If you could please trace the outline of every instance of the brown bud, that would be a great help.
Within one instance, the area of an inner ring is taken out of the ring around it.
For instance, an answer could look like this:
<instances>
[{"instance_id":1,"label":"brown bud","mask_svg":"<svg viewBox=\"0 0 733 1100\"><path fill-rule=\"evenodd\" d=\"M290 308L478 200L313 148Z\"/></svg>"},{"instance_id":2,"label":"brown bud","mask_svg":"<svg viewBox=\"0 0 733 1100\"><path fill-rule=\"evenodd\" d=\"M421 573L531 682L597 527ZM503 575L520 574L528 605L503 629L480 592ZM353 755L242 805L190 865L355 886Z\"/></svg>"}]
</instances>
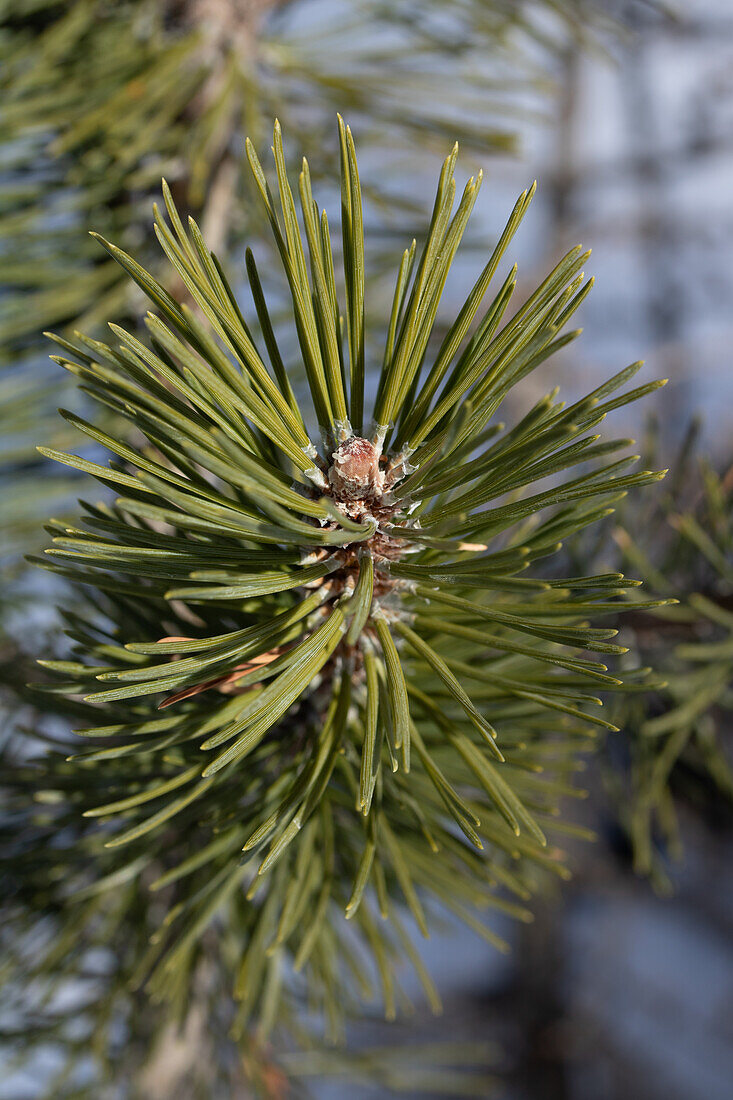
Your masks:
<instances>
[{"instance_id":1,"label":"brown bud","mask_svg":"<svg viewBox=\"0 0 733 1100\"><path fill-rule=\"evenodd\" d=\"M329 480L336 496L345 500L368 500L380 495L384 476L380 470L378 452L372 443L364 438L355 436L343 442L333 454L333 461L329 473Z\"/></svg>"}]
</instances>

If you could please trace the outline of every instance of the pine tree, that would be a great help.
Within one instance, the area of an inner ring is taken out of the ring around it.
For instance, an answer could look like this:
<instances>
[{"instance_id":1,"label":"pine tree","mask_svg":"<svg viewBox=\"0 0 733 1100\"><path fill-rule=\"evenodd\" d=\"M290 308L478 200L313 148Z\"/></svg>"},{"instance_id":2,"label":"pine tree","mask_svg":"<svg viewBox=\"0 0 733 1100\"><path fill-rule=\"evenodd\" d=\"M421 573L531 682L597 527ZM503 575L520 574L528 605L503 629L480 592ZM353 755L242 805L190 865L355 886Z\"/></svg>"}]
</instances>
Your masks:
<instances>
[{"instance_id":1,"label":"pine tree","mask_svg":"<svg viewBox=\"0 0 733 1100\"><path fill-rule=\"evenodd\" d=\"M69 758L65 740L40 724L36 732L51 745L43 759L11 770L10 802L20 813L31 789L40 805L29 828L13 831L7 872L16 885L18 920L40 906L53 914L52 931L32 970L46 980L84 970L91 946L119 945L102 1011L94 1010L98 1046L115 1065L112 1021L120 1011L130 1028L135 1002L121 997L121 983L132 981L158 1004L157 1027L171 1020L192 1028L192 1006L203 1005L208 1036L232 1027L239 1058L198 1064L204 1096L238 1086L244 1062L261 1093L277 1096L286 1072L308 1064L265 1052L306 1041L299 1003L305 991L333 1040L377 982L385 1014L394 1017L402 1000L397 964L412 961L435 1008L439 1000L412 941L446 907L500 949L506 949L481 914L494 909L529 920L527 903L547 875L568 876L560 839L579 832L562 812L581 756L612 723L598 714L601 696L639 683L643 669L618 673L616 630L589 621L675 602L666 597L640 601L636 582L616 572L558 577L549 562L566 541L604 518L629 490L656 482L658 472L631 472L626 439L603 439L594 430L608 413L658 388L657 381L629 389L637 363L569 406L551 392L508 428L496 419L508 392L578 334L568 324L593 283L582 278L588 254L575 247L513 311L517 266L498 272L535 189L524 191L458 315L439 341L431 341L440 299L482 180L472 176L457 201L455 147L443 164L425 243L406 246L399 264L376 390L367 401L365 272L369 265L355 147L349 128L339 125L343 286L337 277L329 219L316 203L306 160L298 179L299 213L277 125L273 188L251 144L247 151L261 206L281 259L302 371L288 368L251 251L245 261L255 311L249 317L194 220L184 223L166 184L154 228L185 302L112 242L99 242L150 299L146 340L112 324L113 340L56 337L57 362L77 378L85 393L131 426L117 437L70 411L64 418L96 445L92 459L41 447L43 454L94 477L117 496L86 504L77 523L51 522L46 566L78 586L79 596L63 614L73 651L41 662L52 678L39 688L73 722L85 745ZM18 974L25 967L23 933L15 934ZM79 1096L72 1060L64 1094ZM107 466L96 461L99 445L114 455Z\"/></svg>"}]
</instances>

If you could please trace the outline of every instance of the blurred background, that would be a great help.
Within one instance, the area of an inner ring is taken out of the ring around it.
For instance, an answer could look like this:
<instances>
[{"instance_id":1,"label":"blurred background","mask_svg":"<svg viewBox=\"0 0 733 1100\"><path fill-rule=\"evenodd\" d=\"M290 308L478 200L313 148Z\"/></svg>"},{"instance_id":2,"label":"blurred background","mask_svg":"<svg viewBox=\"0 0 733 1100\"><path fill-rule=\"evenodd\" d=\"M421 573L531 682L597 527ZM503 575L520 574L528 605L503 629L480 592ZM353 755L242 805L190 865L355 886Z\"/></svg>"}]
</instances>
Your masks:
<instances>
[{"instance_id":1,"label":"blurred background","mask_svg":"<svg viewBox=\"0 0 733 1100\"><path fill-rule=\"evenodd\" d=\"M729 363L733 329L733 7L729 0L702 0L670 7L647 3L390 3L314 0L290 2L204 0L184 6L167 77L156 91L161 132L141 113L141 148L132 151L124 125L128 102L102 83L90 19L133 18L134 50L118 62L135 111L134 73L162 4L96 5L6 1L0 5L0 59L10 95L0 113L1 260L7 270L0 306L4 411L2 531L5 578L4 678L11 681L48 626L48 580L21 567L19 550L34 550L43 538L38 522L76 496L66 477L38 469L31 447L38 441L58 445L64 432L53 414L62 388L38 342L41 328L89 327L137 307L83 236L90 225L129 247L147 248L150 197L163 170L202 218L211 238L239 258L247 227L246 186L237 176L243 133L252 133L264 149L273 114L280 113L295 163L303 148L320 178L334 168L336 108L349 117L359 145L374 252L373 313L387 297L379 266L409 240L434 187L436 153L461 138L467 173L480 163L487 172L470 239L444 307L449 317L518 193L536 177L540 188L513 249L528 287L576 241L591 247L597 286L582 310L583 338L560 360L546 363L536 387L560 384L571 399L637 358L647 360L641 380L671 379L649 407L619 413L612 430L644 439L651 412L660 462L673 464L693 416L701 419L696 448L724 480L733 460L733 386ZM605 760L590 763L573 817L599 834L594 844L572 842L575 878L550 892L531 925L496 926L514 950L504 958L464 928L449 925L423 949L446 1004L441 1019L420 1012L409 1023L356 1025L355 1048L427 1040L490 1041L497 1096L522 1100L729 1100L733 1078L733 830L725 784L707 774L697 758L675 758L668 768L684 853L649 826L659 858L645 864L623 801L630 797L628 751L612 744ZM84 103L85 87L56 89L48 74L64 65L70 80L88 63L101 98ZM39 1063L7 1078L8 1100L40 1096ZM319 1098L388 1096L384 1087L338 1083L312 1084ZM730 747L730 684L703 718ZM654 540L659 514L650 503L627 518L631 537ZM189 67L182 41L204 27L204 76ZM706 560L717 567L730 609L730 543ZM253 65L222 70L234 37L236 52L250 51ZM8 695L8 723L16 721L17 705Z\"/></svg>"}]
</instances>

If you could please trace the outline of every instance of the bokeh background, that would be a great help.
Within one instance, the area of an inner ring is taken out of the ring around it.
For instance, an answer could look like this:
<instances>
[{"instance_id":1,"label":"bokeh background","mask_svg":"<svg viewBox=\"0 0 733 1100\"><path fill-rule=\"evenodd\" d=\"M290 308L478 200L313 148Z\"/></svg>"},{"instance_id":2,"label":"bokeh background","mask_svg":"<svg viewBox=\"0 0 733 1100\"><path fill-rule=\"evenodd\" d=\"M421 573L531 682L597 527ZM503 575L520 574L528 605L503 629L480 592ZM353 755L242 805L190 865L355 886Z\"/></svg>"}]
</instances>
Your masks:
<instances>
[{"instance_id":1,"label":"bokeh background","mask_svg":"<svg viewBox=\"0 0 733 1100\"><path fill-rule=\"evenodd\" d=\"M733 7L729 0L696 0L670 10L641 2L594 7L591 34L559 36L552 3L539 13L537 26L562 45L547 53L539 36L535 46L544 84L516 98L511 123L518 148L482 155L480 136L467 145L466 171L483 162L487 176L476 212L473 234L453 287L456 303L475 270L477 253L493 238L516 195L536 176L540 188L514 248L528 286L576 240L594 248L590 266L598 284L582 311L583 339L557 363L546 364L537 387L557 382L573 397L638 357L647 360L642 381L662 376L671 382L654 400L663 457L672 458L692 415L702 418L701 446L721 469L733 459L733 384L730 365L733 326ZM573 844L576 877L545 899L532 925L496 927L514 946L511 956L500 956L463 928L449 925L423 948L445 1000L445 1013L438 1021L427 1014L388 1028L378 1022L353 1028L355 1047L426 1039L495 1042L497 1094L512 1100L728 1100L733 1089L733 838L730 813L716 796L679 805L685 857L670 869L674 892L664 897L632 872L628 844L607 797L600 769L592 763L583 782L593 796L576 807L574 819L598 831L596 844ZM401 25L384 30L378 5L350 6L348 0L300 0L279 6L265 19L270 65L277 85L278 43L309 35L313 56L333 48L334 21L344 19L366 53L373 52L371 91L396 81ZM390 194L428 203L435 156L443 136L426 124L425 155L402 144L386 110L374 124L362 166L367 183L389 165ZM467 78L482 57L459 50L435 58L435 89L454 70ZM50 377L29 336L8 370L32 369L41 389ZM322 1100L383 1095L381 1088L340 1083L313 1085ZM310 109L305 71L289 68L287 88L307 116ZM44 629L45 580L20 581L42 606L22 612ZM9 1100L34 1096L32 1072L0 1085ZM643 410L625 411L614 427L641 434ZM430 11L449 39L458 5ZM357 140L360 116L369 117L368 98L351 104ZM334 104L350 85L347 65L331 92ZM410 93L410 81L400 74L392 110ZM81 217L71 213L62 224L64 233L82 233ZM480 96L467 104L468 120L481 123ZM13 528L8 502L16 485L6 472L6 520ZM436 94L429 80L419 79L417 96ZM389 218L379 231L389 252ZM406 15L419 18L419 5L402 5ZM38 175L49 170L39 152ZM216 4L203 14L217 18Z\"/></svg>"}]
</instances>

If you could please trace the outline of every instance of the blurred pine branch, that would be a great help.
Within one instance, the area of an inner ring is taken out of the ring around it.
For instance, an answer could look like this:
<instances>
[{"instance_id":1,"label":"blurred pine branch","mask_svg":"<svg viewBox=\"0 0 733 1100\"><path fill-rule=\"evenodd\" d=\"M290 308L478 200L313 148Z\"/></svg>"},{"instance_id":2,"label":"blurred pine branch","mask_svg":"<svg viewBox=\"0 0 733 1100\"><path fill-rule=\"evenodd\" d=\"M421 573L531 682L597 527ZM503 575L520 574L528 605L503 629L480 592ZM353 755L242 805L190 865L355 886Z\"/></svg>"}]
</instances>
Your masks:
<instances>
[{"instance_id":1,"label":"blurred pine branch","mask_svg":"<svg viewBox=\"0 0 733 1100\"><path fill-rule=\"evenodd\" d=\"M704 818L729 818L733 797L733 744L731 738L733 666L733 478L730 467L717 472L699 452L700 424L692 422L666 482L642 511L632 497L625 501L595 552L596 561L642 571L652 594L662 597L674 594L680 603L653 614L628 614L621 633L635 664L653 665L663 683L653 692L619 698L614 719L624 731L623 744L612 744L605 778L633 852L635 871L648 876L662 893L673 889L673 864L683 856L683 838L675 806L681 800ZM659 450L657 426L651 420L645 442L645 457L654 462Z\"/></svg>"}]
</instances>

